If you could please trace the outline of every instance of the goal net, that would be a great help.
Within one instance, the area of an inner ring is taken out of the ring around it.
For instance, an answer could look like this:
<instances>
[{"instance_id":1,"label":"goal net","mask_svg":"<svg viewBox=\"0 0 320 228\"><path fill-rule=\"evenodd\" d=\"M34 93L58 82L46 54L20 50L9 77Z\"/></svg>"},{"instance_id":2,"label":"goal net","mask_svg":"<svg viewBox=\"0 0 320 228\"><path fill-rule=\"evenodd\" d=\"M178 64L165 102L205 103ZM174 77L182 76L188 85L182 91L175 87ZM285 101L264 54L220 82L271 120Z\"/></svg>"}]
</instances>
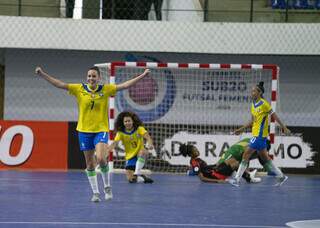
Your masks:
<instances>
[{"instance_id":1,"label":"goal net","mask_svg":"<svg viewBox=\"0 0 320 228\"><path fill-rule=\"evenodd\" d=\"M200 156L209 164L215 164L224 150L237 141L244 137L250 137L250 129L241 136L231 135L235 129L249 121L251 117L250 111L251 103L250 93L253 86L263 80L265 89L264 98L270 102L273 110L276 110L279 67L272 65L232 64L201 64L191 63L187 64L175 63L131 62L113 62L115 63L96 64L107 81L118 84L128 80L142 73L145 68L149 68L151 73L132 87L126 90L119 91L115 97L110 98L109 116L110 128L110 141L114 136L114 124L117 114L123 111L133 111L140 117L154 141L155 150L151 152L145 167L156 172L185 172L189 165L189 159L180 155L179 146L183 143L190 143L196 145L200 152ZM114 168L124 168L125 162L123 149L120 145L113 154ZM273 145L276 128L274 120L270 120L270 140Z\"/></svg>"}]
</instances>

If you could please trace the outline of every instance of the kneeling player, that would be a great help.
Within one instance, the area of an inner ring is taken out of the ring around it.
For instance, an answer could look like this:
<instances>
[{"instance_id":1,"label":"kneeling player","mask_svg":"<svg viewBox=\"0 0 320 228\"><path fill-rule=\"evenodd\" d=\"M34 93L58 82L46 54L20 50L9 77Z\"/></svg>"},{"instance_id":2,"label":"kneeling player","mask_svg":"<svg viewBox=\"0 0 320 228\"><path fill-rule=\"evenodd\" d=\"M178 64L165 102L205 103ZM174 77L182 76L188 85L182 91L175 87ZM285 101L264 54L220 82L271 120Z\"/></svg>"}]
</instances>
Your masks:
<instances>
[{"instance_id":1,"label":"kneeling player","mask_svg":"<svg viewBox=\"0 0 320 228\"><path fill-rule=\"evenodd\" d=\"M127 178L130 183L141 183L139 182L148 183L153 183L153 180L151 178L141 174L141 170L144 166L146 158L148 154L148 150L144 146L144 138L146 141L149 149L153 149L153 143L152 139L144 127L142 122L136 114L132 112L121 112L116 119L115 126L117 133L113 143L108 147L108 152L114 149L121 140L125 148L126 170L126 174Z\"/></svg>"}]
</instances>

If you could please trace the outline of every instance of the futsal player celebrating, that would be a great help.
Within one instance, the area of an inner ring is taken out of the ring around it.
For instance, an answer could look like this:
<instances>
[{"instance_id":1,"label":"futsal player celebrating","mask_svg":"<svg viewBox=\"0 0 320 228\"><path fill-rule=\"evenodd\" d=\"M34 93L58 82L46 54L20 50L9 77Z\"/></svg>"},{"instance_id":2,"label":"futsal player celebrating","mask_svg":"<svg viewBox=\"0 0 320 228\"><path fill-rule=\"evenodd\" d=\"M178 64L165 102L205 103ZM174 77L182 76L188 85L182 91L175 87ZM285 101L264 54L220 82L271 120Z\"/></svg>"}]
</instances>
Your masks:
<instances>
[{"instance_id":1,"label":"futsal player celebrating","mask_svg":"<svg viewBox=\"0 0 320 228\"><path fill-rule=\"evenodd\" d=\"M252 100L251 111L252 116L251 121L238 129L233 133L238 134L243 132L247 127L252 127L252 137L249 146L243 154L242 160L235 177L229 180L232 185L239 186L240 178L246 169L248 165L249 159L254 152L257 151L259 157L263 160L268 161L264 164L264 168L269 172L272 172L276 174L277 182L277 186L281 185L289 178L284 175L280 169L276 167L268 155L266 142L269 134L268 126L269 128L268 119L269 115L276 120L276 121L280 126L285 134L290 134L290 130L284 125L276 114L272 109L270 105L263 97L264 89L264 82L260 82L252 88L251 93Z\"/></svg>"},{"instance_id":2,"label":"futsal player celebrating","mask_svg":"<svg viewBox=\"0 0 320 228\"><path fill-rule=\"evenodd\" d=\"M105 199L108 200L113 198L110 183L108 179L107 153L108 134L109 130L108 123L108 98L115 95L117 91L126 89L132 86L149 73L149 69L145 69L142 74L134 78L120 84L99 84L101 80L100 72L98 67L93 67L88 70L86 79L87 83L69 84L62 81L54 77L43 71L41 67L36 67L35 73L56 87L67 91L77 99L79 113L77 127L80 149L84 153L86 164L86 173L93 192L93 195L91 199L92 202L100 202L100 194L98 186L97 175L95 170L97 163L99 164L104 185Z\"/></svg>"},{"instance_id":3,"label":"futsal player celebrating","mask_svg":"<svg viewBox=\"0 0 320 228\"><path fill-rule=\"evenodd\" d=\"M139 118L137 114L132 112L126 111L120 113L117 118L115 124L115 128L117 133L113 143L109 147L110 151L114 149L118 144L121 141L124 146L125 151L126 167L125 165L127 180L131 183L153 183L153 180L150 178L140 173L145 164L146 159L148 154L148 150L152 150L154 148L152 139L149 134L143 126L142 122ZM144 146L144 139L146 142L146 149Z\"/></svg>"}]
</instances>

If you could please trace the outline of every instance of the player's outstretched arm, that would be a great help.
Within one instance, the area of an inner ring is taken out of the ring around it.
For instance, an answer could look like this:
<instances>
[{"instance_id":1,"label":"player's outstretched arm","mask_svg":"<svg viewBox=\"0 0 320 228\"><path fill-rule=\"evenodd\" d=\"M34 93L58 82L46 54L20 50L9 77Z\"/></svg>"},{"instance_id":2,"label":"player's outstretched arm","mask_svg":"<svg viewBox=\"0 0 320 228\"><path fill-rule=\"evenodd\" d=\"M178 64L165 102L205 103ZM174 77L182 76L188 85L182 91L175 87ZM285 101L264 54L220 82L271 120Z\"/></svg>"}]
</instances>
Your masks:
<instances>
[{"instance_id":1,"label":"player's outstretched arm","mask_svg":"<svg viewBox=\"0 0 320 228\"><path fill-rule=\"evenodd\" d=\"M36 67L35 72L38 75L43 78L51 84L56 87L62 89L68 90L68 84L62 81L57 79L43 71L41 67Z\"/></svg>"},{"instance_id":2,"label":"player's outstretched arm","mask_svg":"<svg viewBox=\"0 0 320 228\"><path fill-rule=\"evenodd\" d=\"M108 146L106 152L108 156L110 152L114 150L117 145L119 141L115 141L110 145Z\"/></svg>"},{"instance_id":3,"label":"player's outstretched arm","mask_svg":"<svg viewBox=\"0 0 320 228\"><path fill-rule=\"evenodd\" d=\"M117 91L129 88L130 87L137 83L137 82L143 78L147 75L148 75L150 71L149 69L145 69L143 73L135 77L134 78L117 85L116 84L117 90Z\"/></svg>"},{"instance_id":4,"label":"player's outstretched arm","mask_svg":"<svg viewBox=\"0 0 320 228\"><path fill-rule=\"evenodd\" d=\"M252 126L253 120L253 116L251 119L251 121L250 121L241 127L237 129L233 132L233 134L238 135L245 131L245 129Z\"/></svg>"},{"instance_id":5,"label":"player's outstretched arm","mask_svg":"<svg viewBox=\"0 0 320 228\"><path fill-rule=\"evenodd\" d=\"M275 112L274 111L271 115L271 117L275 119L275 121L279 124L283 131L286 135L289 135L291 132L282 122Z\"/></svg>"}]
</instances>

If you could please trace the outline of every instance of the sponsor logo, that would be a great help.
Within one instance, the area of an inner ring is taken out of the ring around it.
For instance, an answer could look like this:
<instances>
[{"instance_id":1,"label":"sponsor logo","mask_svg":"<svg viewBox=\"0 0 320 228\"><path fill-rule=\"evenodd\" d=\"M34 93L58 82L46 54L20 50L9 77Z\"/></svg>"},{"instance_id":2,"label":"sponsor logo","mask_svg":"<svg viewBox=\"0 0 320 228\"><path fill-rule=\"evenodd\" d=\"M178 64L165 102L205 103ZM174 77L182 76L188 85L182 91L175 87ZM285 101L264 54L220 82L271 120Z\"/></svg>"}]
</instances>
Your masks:
<instances>
[{"instance_id":1,"label":"sponsor logo","mask_svg":"<svg viewBox=\"0 0 320 228\"><path fill-rule=\"evenodd\" d=\"M134 112L138 114L142 121L146 121L148 122L157 120L164 116L168 112L172 106L174 102L176 94L176 86L174 78L172 71L168 69L164 69L162 72L157 75L151 75L146 77L140 81L134 86L128 90L124 90L119 92L116 97L116 103L118 111L121 112L125 110L129 110ZM151 57L145 56L141 57L137 57L128 54L126 61L151 61L160 62L160 61ZM121 83L121 77L116 77L116 84Z\"/></svg>"},{"instance_id":2,"label":"sponsor logo","mask_svg":"<svg viewBox=\"0 0 320 228\"><path fill-rule=\"evenodd\" d=\"M33 146L34 140L34 135L32 131L29 127L22 125L17 125L9 128L5 130L1 136L0 141L0 161L5 164L11 166L23 164L26 160L27 161L31 154ZM14 141L17 136L22 136L22 140L20 148L16 155L11 155L10 151Z\"/></svg>"},{"instance_id":3,"label":"sponsor logo","mask_svg":"<svg viewBox=\"0 0 320 228\"><path fill-rule=\"evenodd\" d=\"M0 121L0 169L3 168L44 169L67 169L68 127L67 122L21 121Z\"/></svg>"},{"instance_id":4,"label":"sponsor logo","mask_svg":"<svg viewBox=\"0 0 320 228\"><path fill-rule=\"evenodd\" d=\"M235 143L243 139L238 136L232 135L208 135L190 134L186 132L179 132L169 139L165 139L164 144L161 150L163 159L174 165L189 165L190 158L186 158L181 155L179 151L180 145L184 143L195 145L198 149L200 153L200 157L209 164L215 164L226 150ZM303 142L301 138L297 136L280 136L276 138L276 144L272 146L270 153L273 157L275 164L280 167L293 168L305 168L308 166L313 166L314 164L312 157L314 153L311 149L310 145ZM262 168L257 159L250 162L250 167Z\"/></svg>"}]
</instances>

